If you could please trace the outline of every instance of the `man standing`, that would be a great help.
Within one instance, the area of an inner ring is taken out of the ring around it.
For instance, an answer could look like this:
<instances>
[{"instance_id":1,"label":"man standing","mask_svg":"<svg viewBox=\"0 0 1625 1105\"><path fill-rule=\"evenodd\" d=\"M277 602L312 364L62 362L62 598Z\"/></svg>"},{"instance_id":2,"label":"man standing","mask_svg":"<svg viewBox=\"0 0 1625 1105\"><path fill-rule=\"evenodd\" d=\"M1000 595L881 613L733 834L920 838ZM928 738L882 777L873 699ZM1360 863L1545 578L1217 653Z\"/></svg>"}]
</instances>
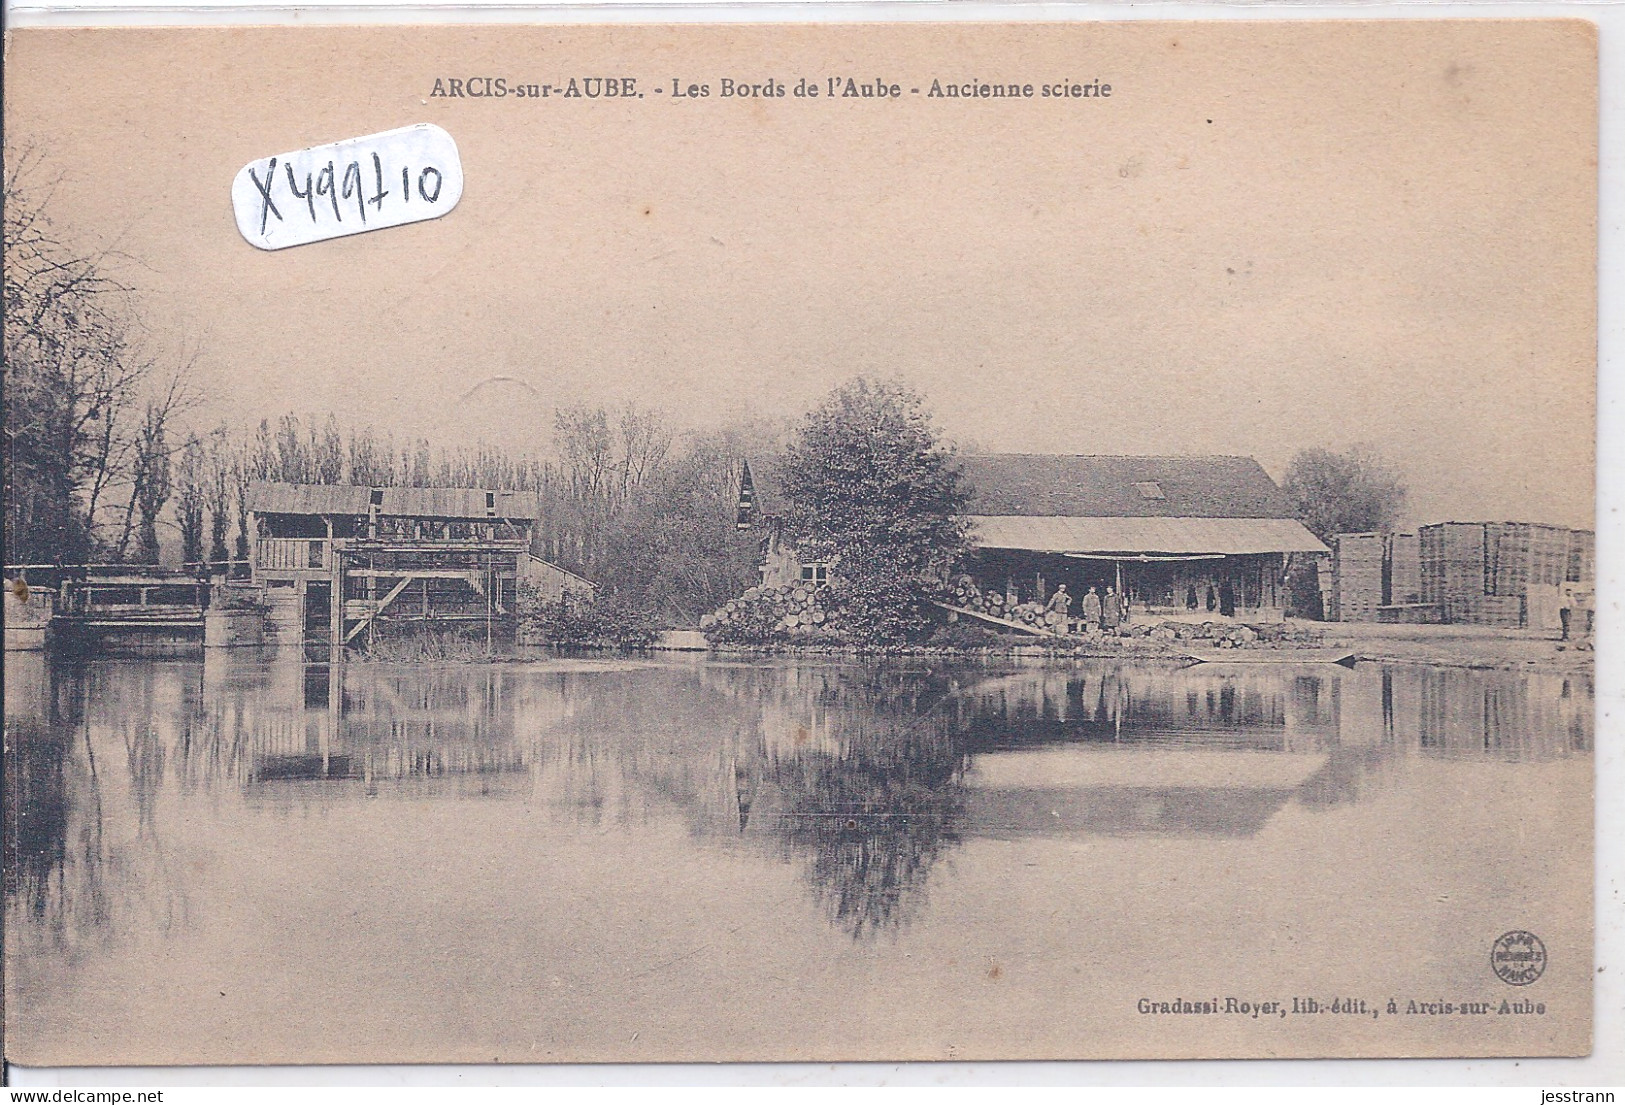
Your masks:
<instances>
[{"instance_id":1,"label":"man standing","mask_svg":"<svg viewBox=\"0 0 1625 1105\"><path fill-rule=\"evenodd\" d=\"M1122 620L1122 604L1119 596L1113 587L1107 586L1101 606L1101 623L1103 630L1109 634L1115 632Z\"/></svg>"},{"instance_id":2,"label":"man standing","mask_svg":"<svg viewBox=\"0 0 1625 1105\"><path fill-rule=\"evenodd\" d=\"M1099 628L1102 612L1102 603L1095 587L1090 586L1082 601L1081 608L1083 629L1087 633L1092 633Z\"/></svg>"},{"instance_id":3,"label":"man standing","mask_svg":"<svg viewBox=\"0 0 1625 1105\"><path fill-rule=\"evenodd\" d=\"M1046 611L1054 615L1053 624L1055 632L1062 637L1069 634L1069 612L1072 599L1068 593L1066 584L1060 584L1046 605Z\"/></svg>"}]
</instances>

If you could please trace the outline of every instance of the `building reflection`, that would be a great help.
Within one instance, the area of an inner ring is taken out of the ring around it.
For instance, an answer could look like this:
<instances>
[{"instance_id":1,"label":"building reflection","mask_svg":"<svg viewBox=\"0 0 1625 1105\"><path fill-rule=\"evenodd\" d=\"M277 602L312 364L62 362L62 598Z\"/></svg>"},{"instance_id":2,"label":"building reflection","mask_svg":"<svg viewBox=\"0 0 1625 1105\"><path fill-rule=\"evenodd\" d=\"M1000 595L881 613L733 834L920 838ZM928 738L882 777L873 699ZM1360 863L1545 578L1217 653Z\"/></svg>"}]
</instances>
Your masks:
<instances>
[{"instance_id":1,"label":"building reflection","mask_svg":"<svg viewBox=\"0 0 1625 1105\"><path fill-rule=\"evenodd\" d=\"M1051 667L680 663L450 666L339 665L211 653L204 661L117 661L54 667L38 656L6 657L6 917L59 950L126 923L130 910L162 929L187 918L185 878L169 854L169 836L192 832L176 799L206 791L224 813L355 800L513 800L561 830L634 833L641 825L679 821L699 848L747 850L794 866L836 929L862 940L903 926L920 911L943 860L968 838L1077 837L1249 838L1290 805L1312 812L1379 798L1407 756L1518 761L1554 759L1592 751L1591 677L1415 667L1174 667L1100 662Z\"/></svg>"}]
</instances>

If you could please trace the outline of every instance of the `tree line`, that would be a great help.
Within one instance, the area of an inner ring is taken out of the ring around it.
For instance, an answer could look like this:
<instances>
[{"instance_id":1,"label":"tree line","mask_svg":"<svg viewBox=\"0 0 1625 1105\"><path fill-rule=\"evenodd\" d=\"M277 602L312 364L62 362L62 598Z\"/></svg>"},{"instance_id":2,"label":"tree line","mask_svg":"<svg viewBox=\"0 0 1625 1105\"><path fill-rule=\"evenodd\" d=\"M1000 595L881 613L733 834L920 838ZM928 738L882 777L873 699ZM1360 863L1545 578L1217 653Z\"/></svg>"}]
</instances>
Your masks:
<instances>
[{"instance_id":1,"label":"tree line","mask_svg":"<svg viewBox=\"0 0 1625 1105\"><path fill-rule=\"evenodd\" d=\"M453 448L290 412L247 429L197 427L202 401L191 376L196 353L161 349L148 339L133 291L119 278L117 253L84 248L56 230L47 214L51 185L38 182L38 158L7 147L4 184L5 554L8 564L93 562L213 564L246 560L251 546L249 504L252 482L480 488L535 492L541 507L533 552L599 583L602 593L663 619L688 624L756 581L757 538L735 527L742 461L752 457L781 456L790 527L814 555L843 561L852 604L880 636L906 636L923 623L916 580L944 572L968 547L963 512L968 493L920 395L897 383L859 379L840 386L795 426L754 419L710 431L680 430L661 411L637 406L566 405L555 412L551 449L544 454L488 446ZM1317 534L1392 528L1405 498L1404 482L1375 453L1358 448L1339 453L1310 448L1295 457L1282 484L1302 520Z\"/></svg>"},{"instance_id":2,"label":"tree line","mask_svg":"<svg viewBox=\"0 0 1625 1105\"><path fill-rule=\"evenodd\" d=\"M192 354L160 349L146 336L130 289L118 275L122 258L113 249L82 249L57 231L46 214L52 183L41 179L39 157L8 145L5 151L3 284L5 388L5 541L8 562L157 557L159 514L173 493L171 471L177 460L176 426L198 401L188 382Z\"/></svg>"},{"instance_id":3,"label":"tree line","mask_svg":"<svg viewBox=\"0 0 1625 1105\"><path fill-rule=\"evenodd\" d=\"M138 299L120 274L128 260L113 249L88 247L55 227L48 213L53 185L36 153L7 144L4 176L5 560L11 565L105 563L207 565L247 560L251 544L249 504L253 481L378 486L468 487L535 492L542 506L533 552L599 583L602 592L667 619L690 621L749 584L755 572L755 539L734 527L741 463L750 454L779 448L782 427L755 419L711 431L681 431L660 411L637 406L570 405L556 410L551 449L543 454L493 446L437 447L421 436L400 440L372 429L291 413L245 428L200 425L203 403L194 379L195 351L164 349L148 338Z\"/></svg>"}]
</instances>

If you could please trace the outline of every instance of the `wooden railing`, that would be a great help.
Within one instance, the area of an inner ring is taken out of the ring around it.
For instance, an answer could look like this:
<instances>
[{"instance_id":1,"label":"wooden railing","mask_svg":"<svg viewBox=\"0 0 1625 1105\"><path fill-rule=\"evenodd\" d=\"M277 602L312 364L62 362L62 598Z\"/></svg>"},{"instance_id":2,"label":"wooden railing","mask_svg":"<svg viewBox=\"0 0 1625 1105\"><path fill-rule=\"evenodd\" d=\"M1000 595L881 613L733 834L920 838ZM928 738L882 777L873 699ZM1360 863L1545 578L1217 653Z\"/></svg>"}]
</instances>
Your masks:
<instances>
[{"instance_id":1,"label":"wooden railing","mask_svg":"<svg viewBox=\"0 0 1625 1105\"><path fill-rule=\"evenodd\" d=\"M255 566L260 569L319 569L329 567L332 551L328 540L317 538L259 538L255 548Z\"/></svg>"}]
</instances>

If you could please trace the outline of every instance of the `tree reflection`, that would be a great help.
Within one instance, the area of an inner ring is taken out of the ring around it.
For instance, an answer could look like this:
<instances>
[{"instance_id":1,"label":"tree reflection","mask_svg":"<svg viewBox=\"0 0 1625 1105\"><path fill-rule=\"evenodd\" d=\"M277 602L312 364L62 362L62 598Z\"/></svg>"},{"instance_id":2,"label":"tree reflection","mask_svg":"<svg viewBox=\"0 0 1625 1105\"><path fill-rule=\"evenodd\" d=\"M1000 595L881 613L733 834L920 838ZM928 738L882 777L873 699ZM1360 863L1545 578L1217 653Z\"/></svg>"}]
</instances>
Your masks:
<instances>
[{"instance_id":1,"label":"tree reflection","mask_svg":"<svg viewBox=\"0 0 1625 1105\"><path fill-rule=\"evenodd\" d=\"M85 673L69 664L54 670L39 659L37 669L26 662L8 663L8 696L5 723L5 884L7 911L20 910L33 922L29 929L56 947L70 947L81 937L104 930L109 913L106 848L103 836L100 784L93 755L84 727Z\"/></svg>"},{"instance_id":2,"label":"tree reflection","mask_svg":"<svg viewBox=\"0 0 1625 1105\"><path fill-rule=\"evenodd\" d=\"M7 718L5 728L6 749L4 799L4 885L8 901L15 900L36 920L46 920L50 885L64 863L68 825L68 795L64 766L71 729L54 728L40 717Z\"/></svg>"},{"instance_id":3,"label":"tree reflection","mask_svg":"<svg viewBox=\"0 0 1625 1105\"><path fill-rule=\"evenodd\" d=\"M965 807L963 776L966 758L941 705L953 688L942 678L853 671L832 675L811 702L820 723L821 740L807 739L811 730L803 725L789 746L763 747L763 775L778 801L771 825L785 855L805 861L805 872L834 924L858 940L901 927L920 906L931 869L959 842ZM741 801L742 825L751 806Z\"/></svg>"}]
</instances>

